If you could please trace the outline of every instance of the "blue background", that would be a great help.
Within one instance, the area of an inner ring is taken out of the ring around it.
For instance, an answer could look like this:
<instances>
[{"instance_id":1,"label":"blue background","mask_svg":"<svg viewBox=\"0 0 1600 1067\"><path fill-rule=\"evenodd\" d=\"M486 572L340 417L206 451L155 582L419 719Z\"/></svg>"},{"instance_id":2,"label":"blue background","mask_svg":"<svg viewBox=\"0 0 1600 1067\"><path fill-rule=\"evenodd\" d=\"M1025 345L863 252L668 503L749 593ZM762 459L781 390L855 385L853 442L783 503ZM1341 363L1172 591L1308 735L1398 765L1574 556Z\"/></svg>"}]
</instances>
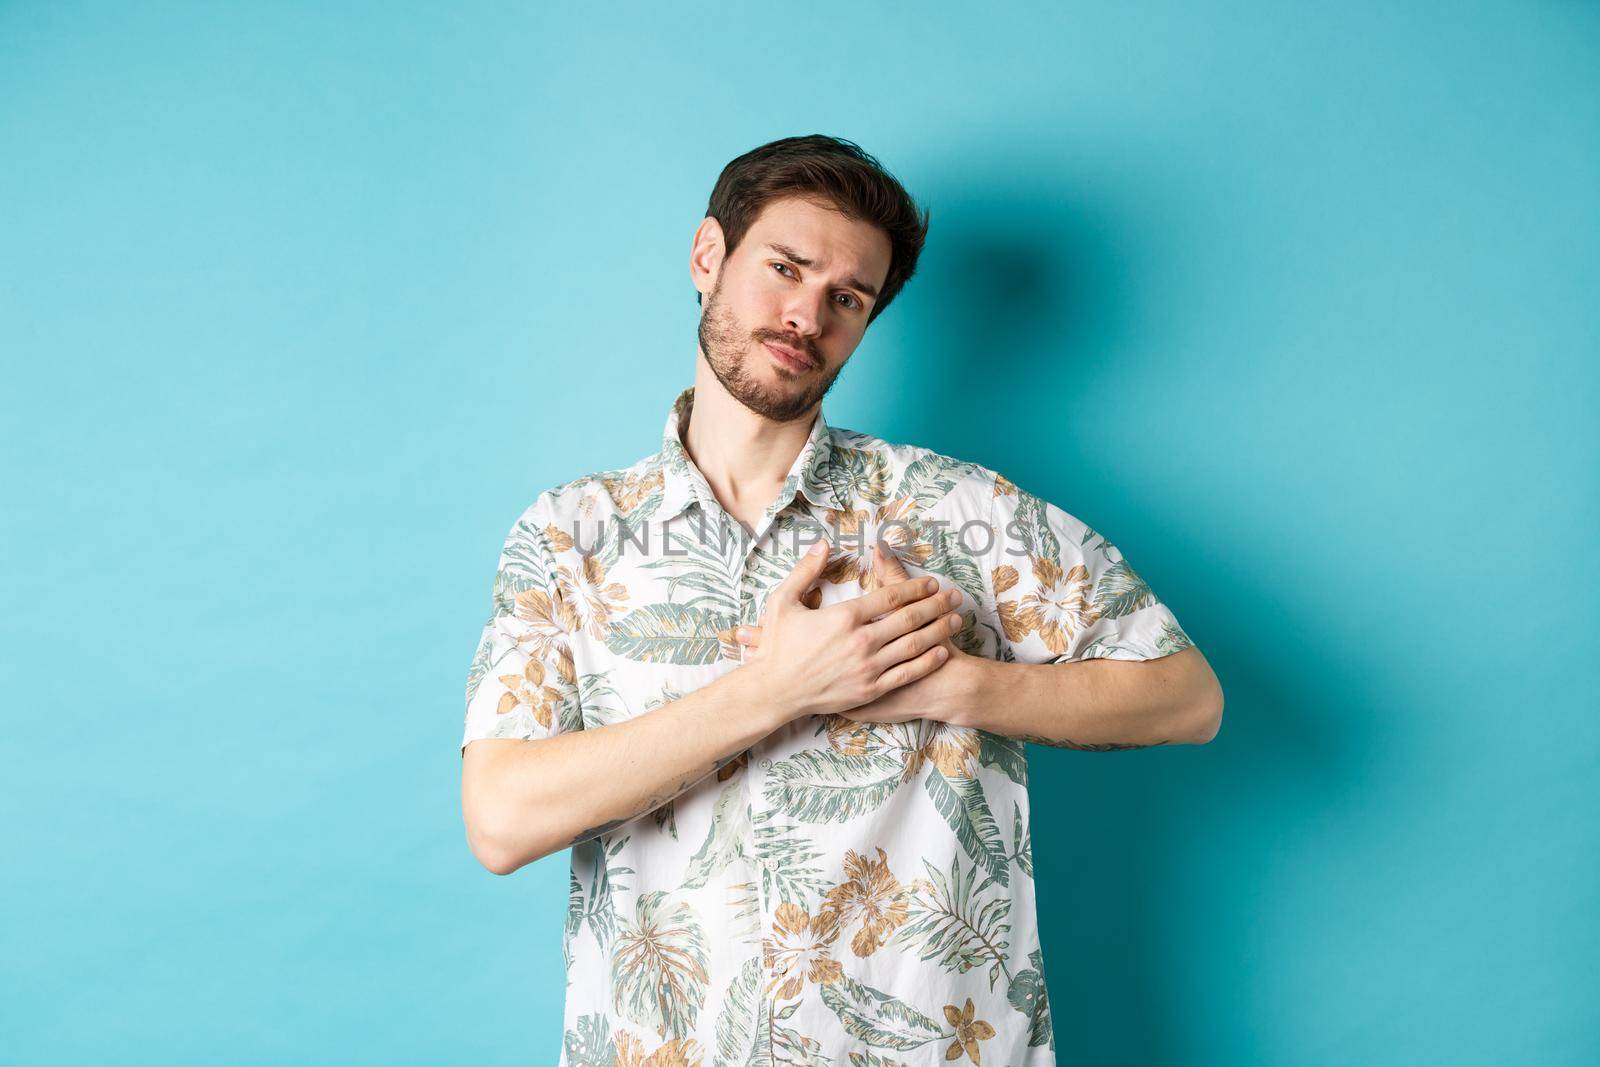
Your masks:
<instances>
[{"instance_id":1,"label":"blue background","mask_svg":"<svg viewBox=\"0 0 1600 1067\"><path fill-rule=\"evenodd\" d=\"M992 465L1117 541L1205 651L1227 690L1225 725L1213 745L1112 754L1033 750L1042 933L1062 1063L1227 1064L1593 1063L1600 945L1596 576L1600 234L1600 8L1555 0L1514 4L1266 5L803 5L756 15L679 4L565 14L506 5L0 5L0 337L3 348L3 902L3 1056L16 1063L554 1063L561 1015L565 852L498 879L469 855L458 810L461 691L505 530L543 487L653 452L672 395L691 381L698 310L686 271L690 239L723 163L776 136L832 132L875 152L932 211L922 269L866 339L824 406L830 421Z\"/></svg>"}]
</instances>

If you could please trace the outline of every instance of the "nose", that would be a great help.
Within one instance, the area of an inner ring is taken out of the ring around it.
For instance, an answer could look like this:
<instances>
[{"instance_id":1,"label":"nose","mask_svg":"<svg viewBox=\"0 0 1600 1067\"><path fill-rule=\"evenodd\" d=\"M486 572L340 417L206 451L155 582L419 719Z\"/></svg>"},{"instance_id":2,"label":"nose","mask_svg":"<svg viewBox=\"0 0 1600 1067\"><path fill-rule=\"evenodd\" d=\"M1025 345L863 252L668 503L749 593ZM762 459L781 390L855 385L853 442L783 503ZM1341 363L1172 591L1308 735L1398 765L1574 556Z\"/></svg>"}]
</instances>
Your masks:
<instances>
[{"instance_id":1,"label":"nose","mask_svg":"<svg viewBox=\"0 0 1600 1067\"><path fill-rule=\"evenodd\" d=\"M784 310L783 319L785 326L793 332L803 338L814 338L820 331L820 318L819 297L815 294L803 292L795 292L791 296Z\"/></svg>"}]
</instances>

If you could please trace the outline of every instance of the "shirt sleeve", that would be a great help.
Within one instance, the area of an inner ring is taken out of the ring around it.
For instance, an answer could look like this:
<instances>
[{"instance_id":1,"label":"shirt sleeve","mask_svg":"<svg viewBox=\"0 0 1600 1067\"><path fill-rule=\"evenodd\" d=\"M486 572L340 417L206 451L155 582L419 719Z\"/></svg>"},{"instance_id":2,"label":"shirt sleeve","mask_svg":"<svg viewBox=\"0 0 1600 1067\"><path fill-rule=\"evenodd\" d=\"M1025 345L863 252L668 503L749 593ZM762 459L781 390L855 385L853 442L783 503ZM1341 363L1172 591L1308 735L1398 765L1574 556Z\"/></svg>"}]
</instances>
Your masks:
<instances>
[{"instance_id":1,"label":"shirt sleeve","mask_svg":"<svg viewBox=\"0 0 1600 1067\"><path fill-rule=\"evenodd\" d=\"M503 544L492 589L490 617L483 628L468 671L462 752L471 741L484 738L539 739L582 727L580 695L572 648L578 621L572 607L570 583L558 567L535 504L517 520Z\"/></svg>"},{"instance_id":2,"label":"shirt sleeve","mask_svg":"<svg viewBox=\"0 0 1600 1067\"><path fill-rule=\"evenodd\" d=\"M1091 659L1148 660L1179 652L1193 644L1169 609L1135 571L1116 546L1075 517L997 474L994 480L991 525L995 535L986 563L1001 630L999 658L1009 662L1060 663Z\"/></svg>"}]
</instances>

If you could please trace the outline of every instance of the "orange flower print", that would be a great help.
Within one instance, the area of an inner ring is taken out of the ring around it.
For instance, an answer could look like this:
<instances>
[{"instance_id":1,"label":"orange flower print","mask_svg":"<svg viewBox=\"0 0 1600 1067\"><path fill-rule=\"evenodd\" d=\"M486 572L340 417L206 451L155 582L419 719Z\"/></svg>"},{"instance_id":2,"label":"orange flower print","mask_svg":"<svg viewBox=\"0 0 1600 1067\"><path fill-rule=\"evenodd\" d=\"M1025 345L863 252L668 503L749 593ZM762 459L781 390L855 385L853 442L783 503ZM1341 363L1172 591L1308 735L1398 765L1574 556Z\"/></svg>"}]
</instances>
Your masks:
<instances>
[{"instance_id":1,"label":"orange flower print","mask_svg":"<svg viewBox=\"0 0 1600 1067\"><path fill-rule=\"evenodd\" d=\"M947 1021L956 1028L955 1038L945 1052L945 1060L957 1060L964 1052L974 1065L981 1064L981 1054L978 1042L995 1037L996 1031L987 1021L974 1019L975 1009L973 1001L968 997L963 1010L959 1010L953 1005L945 1005L943 1010Z\"/></svg>"},{"instance_id":2,"label":"orange flower print","mask_svg":"<svg viewBox=\"0 0 1600 1067\"><path fill-rule=\"evenodd\" d=\"M555 657L559 673L570 683L577 681L569 639L569 635L578 627L577 616L558 586L554 599L542 589L529 589L515 595L514 602L514 614L527 625L517 644L525 646L537 658Z\"/></svg>"},{"instance_id":3,"label":"orange flower print","mask_svg":"<svg viewBox=\"0 0 1600 1067\"><path fill-rule=\"evenodd\" d=\"M824 719L824 725L830 746L841 754L853 756L862 756L867 754L872 736L871 724L852 719L847 716L839 714L828 714Z\"/></svg>"},{"instance_id":4,"label":"orange flower print","mask_svg":"<svg viewBox=\"0 0 1600 1067\"><path fill-rule=\"evenodd\" d=\"M545 678L545 667L539 659L529 659L522 675L509 674L499 676L499 681L508 689L501 697L496 710L498 714L505 714L520 706L531 707L534 718L545 728L551 727L553 709L559 705L562 694L556 689L543 685Z\"/></svg>"},{"instance_id":5,"label":"orange flower print","mask_svg":"<svg viewBox=\"0 0 1600 1067\"><path fill-rule=\"evenodd\" d=\"M851 941L851 949L858 958L870 955L880 947L897 928L906 922L909 914L909 899L907 890L890 870L885 850L875 846L878 855L875 861L853 850L846 850L844 867L847 879L829 891L821 908L822 913L841 926L847 926L859 919L861 924Z\"/></svg>"},{"instance_id":6,"label":"orange flower print","mask_svg":"<svg viewBox=\"0 0 1600 1067\"><path fill-rule=\"evenodd\" d=\"M626 1030L617 1032L616 1039L617 1056L614 1062L616 1067L700 1067L703 1057L700 1045L693 1039L688 1038L669 1040L646 1057L643 1042Z\"/></svg>"},{"instance_id":7,"label":"orange flower print","mask_svg":"<svg viewBox=\"0 0 1600 1067\"><path fill-rule=\"evenodd\" d=\"M621 613L625 608L629 593L625 585L618 582L607 583L605 565L596 555L583 556L581 565L576 572L564 566L558 568L557 583L576 616L577 628L599 640L603 640L612 616Z\"/></svg>"},{"instance_id":8,"label":"orange flower print","mask_svg":"<svg viewBox=\"0 0 1600 1067\"><path fill-rule=\"evenodd\" d=\"M972 778L975 774L982 741L977 730L937 720L926 720L932 729L916 754L933 762L946 778Z\"/></svg>"},{"instance_id":9,"label":"orange flower print","mask_svg":"<svg viewBox=\"0 0 1600 1067\"><path fill-rule=\"evenodd\" d=\"M827 523L836 527L839 546L823 573L822 580L836 584L859 583L863 592L869 592L882 584L872 569L873 535L879 536L900 560L922 566L936 551L931 543L913 537L915 522L908 518L915 500L907 495L874 508L870 520L867 510L855 509L846 511L826 509Z\"/></svg>"},{"instance_id":10,"label":"orange flower print","mask_svg":"<svg viewBox=\"0 0 1600 1067\"><path fill-rule=\"evenodd\" d=\"M645 472L626 475L621 478L601 478L605 490L622 512L627 513L636 509L640 503L653 494L660 493L663 487L663 471L659 466Z\"/></svg>"},{"instance_id":11,"label":"orange flower print","mask_svg":"<svg viewBox=\"0 0 1600 1067\"><path fill-rule=\"evenodd\" d=\"M830 947L838 937L837 913L823 910L814 918L798 904L786 900L777 907L771 936L763 937L763 965L775 973L767 988L770 993L777 986L777 999L797 997L807 980L817 984L832 984L843 974L841 964L829 955Z\"/></svg>"},{"instance_id":12,"label":"orange flower print","mask_svg":"<svg viewBox=\"0 0 1600 1067\"><path fill-rule=\"evenodd\" d=\"M1045 645L1056 655L1064 654L1074 635L1097 618L1097 612L1090 604L1091 580L1085 565L1077 564L1064 574L1058 561L1052 558L1030 556L1036 587L1015 601L998 601L997 608L1006 637L1013 642L1021 641L1028 633L1037 631ZM1010 564L993 568L992 576L997 598L1017 585L1021 576Z\"/></svg>"}]
</instances>

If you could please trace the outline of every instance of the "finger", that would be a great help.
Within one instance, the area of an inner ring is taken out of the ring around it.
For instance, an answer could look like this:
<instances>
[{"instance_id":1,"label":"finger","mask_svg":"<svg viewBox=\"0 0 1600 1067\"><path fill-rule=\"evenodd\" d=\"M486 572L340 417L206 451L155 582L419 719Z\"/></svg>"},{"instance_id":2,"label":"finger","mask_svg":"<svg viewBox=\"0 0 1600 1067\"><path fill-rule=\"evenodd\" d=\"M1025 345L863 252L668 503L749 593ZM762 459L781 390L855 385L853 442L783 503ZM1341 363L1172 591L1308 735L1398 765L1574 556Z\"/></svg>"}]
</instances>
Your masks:
<instances>
[{"instance_id":1,"label":"finger","mask_svg":"<svg viewBox=\"0 0 1600 1067\"><path fill-rule=\"evenodd\" d=\"M826 567L831 553L827 539L816 542L807 552L801 554L788 575L775 586L769 595L769 601L786 604L802 604L802 596L821 575Z\"/></svg>"},{"instance_id":2,"label":"finger","mask_svg":"<svg viewBox=\"0 0 1600 1067\"><path fill-rule=\"evenodd\" d=\"M839 606L850 613L856 623L864 623L902 606L933 595L938 589L937 579L924 577L890 583L852 600L845 601Z\"/></svg>"},{"instance_id":3,"label":"finger","mask_svg":"<svg viewBox=\"0 0 1600 1067\"><path fill-rule=\"evenodd\" d=\"M961 603L961 592L954 589L942 589L937 594L923 597L887 614L882 618L864 625L863 629L869 634L875 647L881 647L936 620L941 616L956 611Z\"/></svg>"},{"instance_id":4,"label":"finger","mask_svg":"<svg viewBox=\"0 0 1600 1067\"><path fill-rule=\"evenodd\" d=\"M960 630L961 621L958 613L945 613L914 630L886 643L874 656L873 662L883 671L897 663L914 658L931 648L947 644L951 636Z\"/></svg>"},{"instance_id":5,"label":"finger","mask_svg":"<svg viewBox=\"0 0 1600 1067\"><path fill-rule=\"evenodd\" d=\"M891 667L880 675L876 684L876 691L872 699L876 699L893 690L927 675L942 665L948 657L948 653L942 646L936 645L920 655Z\"/></svg>"},{"instance_id":6,"label":"finger","mask_svg":"<svg viewBox=\"0 0 1600 1067\"><path fill-rule=\"evenodd\" d=\"M902 581L910 577L897 555L880 540L874 545L874 557L873 572L879 579L881 585L896 581Z\"/></svg>"},{"instance_id":7,"label":"finger","mask_svg":"<svg viewBox=\"0 0 1600 1067\"><path fill-rule=\"evenodd\" d=\"M754 647L759 644L762 628L758 625L745 625L736 629L735 634L736 640L741 644Z\"/></svg>"}]
</instances>

